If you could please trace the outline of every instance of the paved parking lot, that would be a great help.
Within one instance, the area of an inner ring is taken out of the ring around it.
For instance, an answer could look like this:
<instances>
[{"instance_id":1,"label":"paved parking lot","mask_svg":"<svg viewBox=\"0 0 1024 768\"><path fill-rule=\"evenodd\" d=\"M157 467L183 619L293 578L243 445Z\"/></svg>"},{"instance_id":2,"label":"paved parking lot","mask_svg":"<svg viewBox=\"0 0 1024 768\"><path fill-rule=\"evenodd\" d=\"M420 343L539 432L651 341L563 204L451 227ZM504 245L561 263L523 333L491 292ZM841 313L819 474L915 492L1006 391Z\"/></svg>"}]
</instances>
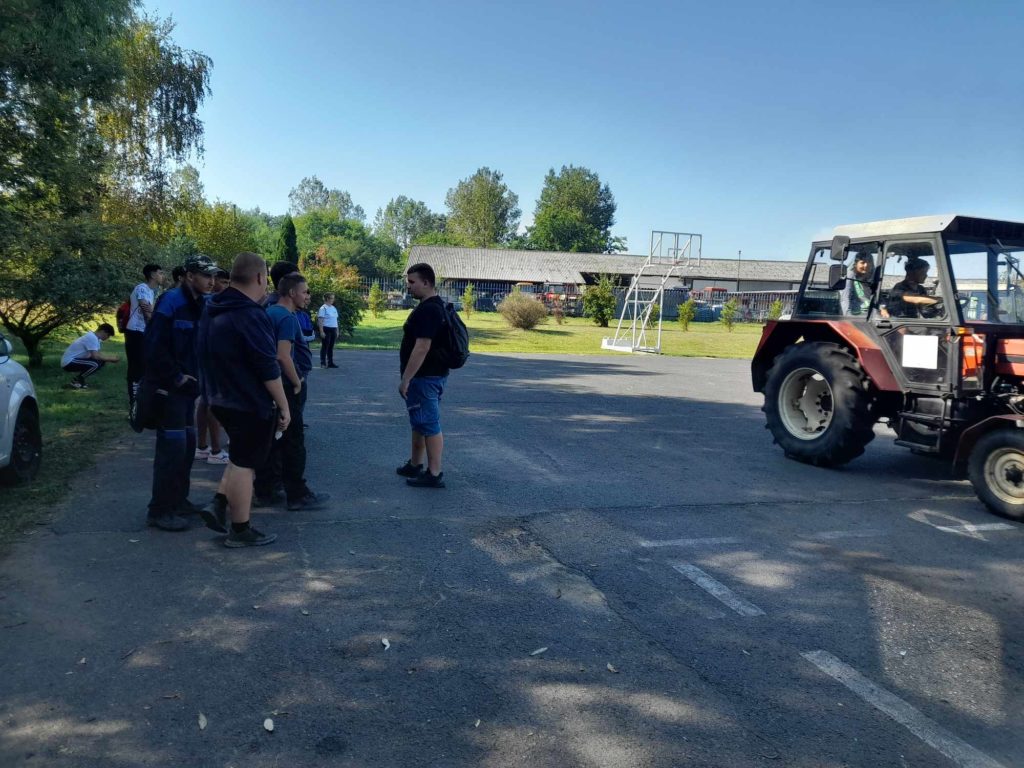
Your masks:
<instances>
[{"instance_id":1,"label":"paved parking lot","mask_svg":"<svg viewBox=\"0 0 1024 768\"><path fill-rule=\"evenodd\" d=\"M477 356L452 378L445 399L448 490L408 490L393 473L405 450L406 426L397 393L397 354L349 352L340 371L314 371L309 411L310 485L336 494L332 509L297 516L271 510L260 517L281 539L266 551L228 551L204 528L176 536L143 528L152 438L129 436L76 485L66 509L13 548L0 569L0 765L409 766L1014 766L1024 764L1022 664L1023 527L990 516L945 464L896 449L883 429L863 457L840 471L819 470L788 461L771 445L744 362L647 357ZM219 470L204 466L196 470L196 498L209 493Z\"/></svg>"}]
</instances>

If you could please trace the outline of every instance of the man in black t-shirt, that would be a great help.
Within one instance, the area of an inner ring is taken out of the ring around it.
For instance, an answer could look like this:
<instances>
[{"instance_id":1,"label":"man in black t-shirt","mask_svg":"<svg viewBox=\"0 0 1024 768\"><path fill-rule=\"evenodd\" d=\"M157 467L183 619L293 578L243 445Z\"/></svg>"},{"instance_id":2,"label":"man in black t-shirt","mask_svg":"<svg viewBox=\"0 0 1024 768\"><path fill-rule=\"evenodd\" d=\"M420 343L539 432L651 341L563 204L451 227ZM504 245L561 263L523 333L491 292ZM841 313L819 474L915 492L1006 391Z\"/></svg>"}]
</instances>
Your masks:
<instances>
[{"instance_id":1,"label":"man in black t-shirt","mask_svg":"<svg viewBox=\"0 0 1024 768\"><path fill-rule=\"evenodd\" d=\"M930 264L920 257L911 257L905 265L906 278L894 285L889 294L887 309L891 316L908 318L919 317L929 318L942 316L941 299L931 295L923 284L927 276Z\"/></svg>"},{"instance_id":2,"label":"man in black t-shirt","mask_svg":"<svg viewBox=\"0 0 1024 768\"><path fill-rule=\"evenodd\" d=\"M442 466L443 438L440 423L439 403L450 371L438 359L432 344L443 329L446 319L445 303L436 293L434 270L429 264L419 263L410 267L407 273L408 290L419 302L405 323L400 351L400 378L399 393L406 402L412 433L410 458L396 472L407 478L407 484L417 487L444 488Z\"/></svg>"}]
</instances>

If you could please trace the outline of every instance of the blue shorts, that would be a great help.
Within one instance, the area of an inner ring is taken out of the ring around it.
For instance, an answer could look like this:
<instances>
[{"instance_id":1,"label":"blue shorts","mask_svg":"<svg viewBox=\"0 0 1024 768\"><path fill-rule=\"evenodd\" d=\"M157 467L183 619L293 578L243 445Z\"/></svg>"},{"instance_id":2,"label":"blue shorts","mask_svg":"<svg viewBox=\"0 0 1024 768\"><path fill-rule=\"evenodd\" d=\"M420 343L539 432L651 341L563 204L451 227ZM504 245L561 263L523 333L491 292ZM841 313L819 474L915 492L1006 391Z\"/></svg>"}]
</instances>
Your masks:
<instances>
[{"instance_id":1,"label":"blue shorts","mask_svg":"<svg viewBox=\"0 0 1024 768\"><path fill-rule=\"evenodd\" d=\"M437 435L441 432L439 403L447 380L447 376L415 377L410 382L406 397L406 403L411 427L413 431L426 437Z\"/></svg>"}]
</instances>

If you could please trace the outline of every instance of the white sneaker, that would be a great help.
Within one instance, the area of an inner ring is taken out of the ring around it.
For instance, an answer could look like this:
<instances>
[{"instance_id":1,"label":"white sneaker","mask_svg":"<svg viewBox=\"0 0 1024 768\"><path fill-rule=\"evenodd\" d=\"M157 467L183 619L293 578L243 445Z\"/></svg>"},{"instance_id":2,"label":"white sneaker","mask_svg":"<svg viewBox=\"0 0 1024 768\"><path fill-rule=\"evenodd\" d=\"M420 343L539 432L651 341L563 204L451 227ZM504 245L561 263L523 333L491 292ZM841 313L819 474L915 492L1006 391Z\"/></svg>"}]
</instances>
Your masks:
<instances>
[{"instance_id":1,"label":"white sneaker","mask_svg":"<svg viewBox=\"0 0 1024 768\"><path fill-rule=\"evenodd\" d=\"M210 456L210 449L197 447L195 451L194 457L201 460L206 459Z\"/></svg>"},{"instance_id":2,"label":"white sneaker","mask_svg":"<svg viewBox=\"0 0 1024 768\"><path fill-rule=\"evenodd\" d=\"M227 452L222 449L220 452L215 454L211 453L207 456L206 463L214 465L223 465L229 463L229 456Z\"/></svg>"}]
</instances>

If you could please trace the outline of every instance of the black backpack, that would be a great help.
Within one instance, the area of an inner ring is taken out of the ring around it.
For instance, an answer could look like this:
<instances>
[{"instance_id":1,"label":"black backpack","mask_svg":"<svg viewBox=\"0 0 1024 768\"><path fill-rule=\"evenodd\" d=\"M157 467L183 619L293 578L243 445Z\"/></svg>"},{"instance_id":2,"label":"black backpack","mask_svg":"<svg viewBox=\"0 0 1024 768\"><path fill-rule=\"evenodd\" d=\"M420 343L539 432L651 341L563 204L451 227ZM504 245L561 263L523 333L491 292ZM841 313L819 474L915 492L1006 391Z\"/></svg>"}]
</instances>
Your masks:
<instances>
[{"instance_id":1,"label":"black backpack","mask_svg":"<svg viewBox=\"0 0 1024 768\"><path fill-rule=\"evenodd\" d=\"M439 343L436 352L436 360L449 369L457 369L464 366L470 354L468 329L455 309L452 303L445 302L445 323L438 336Z\"/></svg>"}]
</instances>

